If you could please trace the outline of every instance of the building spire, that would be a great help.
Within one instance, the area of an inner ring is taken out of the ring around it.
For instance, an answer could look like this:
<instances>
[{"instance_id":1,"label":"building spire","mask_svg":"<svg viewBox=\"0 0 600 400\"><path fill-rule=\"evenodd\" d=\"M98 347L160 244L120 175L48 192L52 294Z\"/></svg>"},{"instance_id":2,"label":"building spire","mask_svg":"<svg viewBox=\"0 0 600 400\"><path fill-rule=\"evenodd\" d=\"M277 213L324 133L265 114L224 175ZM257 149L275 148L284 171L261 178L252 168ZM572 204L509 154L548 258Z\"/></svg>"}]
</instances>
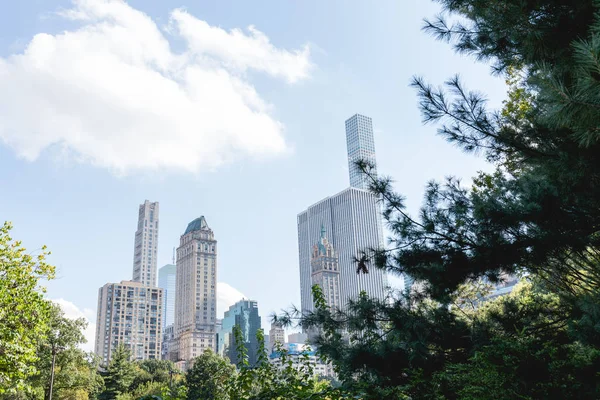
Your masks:
<instances>
[{"instance_id":1,"label":"building spire","mask_svg":"<svg viewBox=\"0 0 600 400\"><path fill-rule=\"evenodd\" d=\"M324 226L322 222L321 227L321 239L324 239L325 237L325 235L326 231Z\"/></svg>"}]
</instances>

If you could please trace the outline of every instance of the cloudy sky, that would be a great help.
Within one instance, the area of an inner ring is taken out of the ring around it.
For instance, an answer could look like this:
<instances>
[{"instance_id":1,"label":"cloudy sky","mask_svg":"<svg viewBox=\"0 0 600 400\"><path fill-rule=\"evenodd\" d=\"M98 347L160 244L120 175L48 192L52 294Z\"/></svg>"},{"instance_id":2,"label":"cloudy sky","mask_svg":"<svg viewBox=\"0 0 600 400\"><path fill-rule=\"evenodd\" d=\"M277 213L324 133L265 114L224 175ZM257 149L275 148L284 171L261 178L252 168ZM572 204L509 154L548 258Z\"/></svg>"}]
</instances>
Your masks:
<instances>
[{"instance_id":1,"label":"cloudy sky","mask_svg":"<svg viewBox=\"0 0 600 400\"><path fill-rule=\"evenodd\" d=\"M307 206L348 186L344 120L356 112L373 117L379 171L394 177L411 211L417 211L426 181L452 175L467 179L485 166L483 160L462 153L435 134L435 127L422 125L414 91L408 87L412 75L421 75L436 85L459 72L470 88L485 92L494 107L500 105L505 93L504 81L489 76L490 68L453 54L450 47L421 32L422 19L440 12L435 3L425 0L382 0L377 2L349 0L264 1L196 0L23 0L3 4L0 25L0 219L14 222L14 235L33 251L46 243L52 251L51 261L58 267L58 278L49 284L49 297L57 300L72 316L84 316L94 323L98 288L106 283L130 278L138 205L146 199L160 202L159 266L168 263L188 222L204 214L219 243L219 318L227 306L243 296L258 300L264 327L269 313L299 302L296 215Z\"/></svg>"}]
</instances>

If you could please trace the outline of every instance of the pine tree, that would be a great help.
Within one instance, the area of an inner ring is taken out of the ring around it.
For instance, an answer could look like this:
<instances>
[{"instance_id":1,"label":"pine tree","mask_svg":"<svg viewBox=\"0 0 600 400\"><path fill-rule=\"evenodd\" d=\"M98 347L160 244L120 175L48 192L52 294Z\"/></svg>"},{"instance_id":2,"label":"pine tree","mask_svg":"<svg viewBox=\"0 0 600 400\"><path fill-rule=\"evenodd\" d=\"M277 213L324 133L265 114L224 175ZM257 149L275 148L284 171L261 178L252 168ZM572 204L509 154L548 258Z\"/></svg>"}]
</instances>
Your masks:
<instances>
[{"instance_id":1,"label":"pine tree","mask_svg":"<svg viewBox=\"0 0 600 400\"><path fill-rule=\"evenodd\" d=\"M135 377L135 372L136 372L134 363L130 361L131 355L130 350L120 343L113 353L109 364L103 374L105 388L98 398L101 400L112 400L116 399L118 395L127 394Z\"/></svg>"}]
</instances>

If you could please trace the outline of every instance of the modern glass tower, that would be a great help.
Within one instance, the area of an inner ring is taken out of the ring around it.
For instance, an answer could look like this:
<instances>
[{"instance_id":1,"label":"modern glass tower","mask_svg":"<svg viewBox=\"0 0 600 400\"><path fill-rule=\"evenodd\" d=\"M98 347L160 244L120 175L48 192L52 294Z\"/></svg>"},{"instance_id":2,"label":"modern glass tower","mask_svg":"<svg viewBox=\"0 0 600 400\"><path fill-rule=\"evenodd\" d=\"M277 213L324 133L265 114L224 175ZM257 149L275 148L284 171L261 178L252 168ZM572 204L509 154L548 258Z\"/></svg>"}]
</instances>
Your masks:
<instances>
[{"instance_id":1,"label":"modern glass tower","mask_svg":"<svg viewBox=\"0 0 600 400\"><path fill-rule=\"evenodd\" d=\"M139 206L138 226L135 235L133 271L133 281L140 282L145 286L156 287L157 252L158 244L158 232L159 206L158 202L150 202L147 200Z\"/></svg>"},{"instance_id":2,"label":"modern glass tower","mask_svg":"<svg viewBox=\"0 0 600 400\"><path fill-rule=\"evenodd\" d=\"M367 176L363 174L356 164L356 161L363 160L369 162L375 167L376 165L375 148L372 123L372 118L358 114L356 114L345 121L350 182L351 187L362 189L368 189L369 183ZM376 173L376 167L372 172Z\"/></svg>"},{"instance_id":3,"label":"modern glass tower","mask_svg":"<svg viewBox=\"0 0 600 400\"><path fill-rule=\"evenodd\" d=\"M237 347L233 331L234 326L239 326L241 330L250 366L256 365L258 358L258 340L256 336L257 331L261 328L261 319L259 315L257 302L252 300L241 300L233 305L225 312L221 329L218 334L218 353L224 357L228 357L234 365L238 363L238 358Z\"/></svg>"},{"instance_id":4,"label":"modern glass tower","mask_svg":"<svg viewBox=\"0 0 600 400\"><path fill-rule=\"evenodd\" d=\"M159 287L163 289L163 328L174 323L175 304L176 286L176 265L172 264L167 264L159 269L159 278L158 276Z\"/></svg>"},{"instance_id":5,"label":"modern glass tower","mask_svg":"<svg viewBox=\"0 0 600 400\"><path fill-rule=\"evenodd\" d=\"M327 231L328 240L335 250L339 259L340 307L344 309L348 301L357 298L361 291L366 291L369 296L384 299L387 282L384 272L375 268L369 268L369 274L356 274L357 266L355 259L362 251L383 246L383 235L380 208L375 196L367 190L368 182L354 163L358 159L365 159L375 165L375 152L371 118L356 114L346 121L346 129L350 182L351 187L337 194L322 200L301 213L297 216L301 294L301 306L303 311L313 311L313 304L311 292L312 282L311 262L314 244L320 242L323 228Z\"/></svg>"}]
</instances>

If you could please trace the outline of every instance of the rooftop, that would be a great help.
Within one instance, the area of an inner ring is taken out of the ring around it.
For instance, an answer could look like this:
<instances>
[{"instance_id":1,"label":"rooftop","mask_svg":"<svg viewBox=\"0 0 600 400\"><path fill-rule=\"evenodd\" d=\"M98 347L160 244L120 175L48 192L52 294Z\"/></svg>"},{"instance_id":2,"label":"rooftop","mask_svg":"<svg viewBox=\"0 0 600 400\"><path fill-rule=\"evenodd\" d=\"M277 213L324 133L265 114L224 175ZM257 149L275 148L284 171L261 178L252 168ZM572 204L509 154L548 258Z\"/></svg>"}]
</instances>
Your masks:
<instances>
[{"instance_id":1,"label":"rooftop","mask_svg":"<svg viewBox=\"0 0 600 400\"><path fill-rule=\"evenodd\" d=\"M184 235L189 233L191 232L203 230L210 229L207 224L205 219L204 216L200 216L200 217L196 219L189 223L184 233Z\"/></svg>"}]
</instances>

